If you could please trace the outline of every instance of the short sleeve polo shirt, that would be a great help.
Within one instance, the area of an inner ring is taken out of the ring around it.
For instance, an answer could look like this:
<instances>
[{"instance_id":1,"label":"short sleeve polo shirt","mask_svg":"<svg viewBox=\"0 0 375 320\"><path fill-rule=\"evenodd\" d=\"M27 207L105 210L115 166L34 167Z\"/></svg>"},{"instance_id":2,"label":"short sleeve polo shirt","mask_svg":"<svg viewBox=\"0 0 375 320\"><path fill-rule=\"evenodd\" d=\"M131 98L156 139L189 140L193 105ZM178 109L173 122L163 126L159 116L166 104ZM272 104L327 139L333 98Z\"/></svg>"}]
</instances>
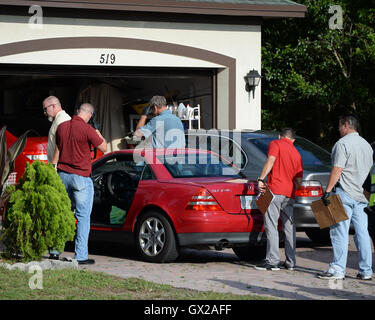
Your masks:
<instances>
[{"instance_id":1,"label":"short sleeve polo shirt","mask_svg":"<svg viewBox=\"0 0 375 320\"><path fill-rule=\"evenodd\" d=\"M271 141L268 148L268 156L274 156L276 159L267 181L269 187L274 194L284 195L290 198L294 198L295 191L294 182L296 178L302 178L303 174L303 168L301 156L298 151L294 146L292 141L286 138Z\"/></svg>"},{"instance_id":2,"label":"short sleeve polo shirt","mask_svg":"<svg viewBox=\"0 0 375 320\"><path fill-rule=\"evenodd\" d=\"M86 177L91 176L91 146L98 147L103 141L92 126L88 124L81 118L75 115L70 121L63 122L58 126L56 134L56 143L60 152L59 156L58 169L70 173Z\"/></svg>"},{"instance_id":3,"label":"short sleeve polo shirt","mask_svg":"<svg viewBox=\"0 0 375 320\"><path fill-rule=\"evenodd\" d=\"M343 190L353 199L357 201L367 203L368 201L364 195L362 186L373 164L373 153L372 148L369 143L356 132L354 132L346 135L338 140L333 147L331 156L332 160L332 165L343 169L338 182Z\"/></svg>"},{"instance_id":4,"label":"short sleeve polo shirt","mask_svg":"<svg viewBox=\"0 0 375 320\"><path fill-rule=\"evenodd\" d=\"M55 150L56 142L55 144L55 139L56 131L59 125L64 122L70 120L71 118L64 110L60 110L62 111L58 112L50 128L48 138L47 152L48 162L52 162L52 160Z\"/></svg>"}]
</instances>

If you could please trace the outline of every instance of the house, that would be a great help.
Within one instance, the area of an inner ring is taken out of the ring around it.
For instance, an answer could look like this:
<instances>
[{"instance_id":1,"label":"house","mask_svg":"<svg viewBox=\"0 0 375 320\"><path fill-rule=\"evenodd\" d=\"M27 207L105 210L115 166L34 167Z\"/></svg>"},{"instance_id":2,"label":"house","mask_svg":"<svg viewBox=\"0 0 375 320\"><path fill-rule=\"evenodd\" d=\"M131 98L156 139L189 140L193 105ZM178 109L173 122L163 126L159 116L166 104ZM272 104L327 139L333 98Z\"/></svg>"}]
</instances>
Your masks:
<instances>
[{"instance_id":1,"label":"house","mask_svg":"<svg viewBox=\"0 0 375 320\"><path fill-rule=\"evenodd\" d=\"M42 112L42 100L49 95L55 95L60 98L64 109L72 115L81 102L91 102L97 109L97 117L105 137L110 141L113 150L121 147L121 140L125 134L133 129L142 107L155 94L165 95L170 105L199 107L199 121L190 121L191 127L228 129L261 128L261 82L254 92L245 90L245 77L251 69L261 73L261 26L264 19L288 17L293 18L305 17L306 7L289 0L69 0L0 0L0 121L17 135L27 129L35 129L40 135L47 135L49 124Z\"/></svg>"}]
</instances>

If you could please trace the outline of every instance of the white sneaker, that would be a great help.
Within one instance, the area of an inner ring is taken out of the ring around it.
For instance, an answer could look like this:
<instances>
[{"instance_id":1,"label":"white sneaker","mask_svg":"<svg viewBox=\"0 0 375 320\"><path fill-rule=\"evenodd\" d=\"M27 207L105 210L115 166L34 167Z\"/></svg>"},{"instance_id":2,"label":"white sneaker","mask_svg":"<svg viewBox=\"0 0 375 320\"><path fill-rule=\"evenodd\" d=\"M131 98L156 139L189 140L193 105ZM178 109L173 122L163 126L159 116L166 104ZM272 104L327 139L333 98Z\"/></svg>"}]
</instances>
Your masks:
<instances>
[{"instance_id":1,"label":"white sneaker","mask_svg":"<svg viewBox=\"0 0 375 320\"><path fill-rule=\"evenodd\" d=\"M344 280L345 278L345 276L339 275L335 275L327 271L326 272L322 272L317 274L317 277L321 279L330 280Z\"/></svg>"},{"instance_id":2,"label":"white sneaker","mask_svg":"<svg viewBox=\"0 0 375 320\"><path fill-rule=\"evenodd\" d=\"M364 280L372 280L372 276L370 275L363 275L359 273L358 273L356 277L357 279Z\"/></svg>"},{"instance_id":3,"label":"white sneaker","mask_svg":"<svg viewBox=\"0 0 375 320\"><path fill-rule=\"evenodd\" d=\"M269 264L270 263L265 263L255 266L256 271L257 270L270 271L277 271L281 269L278 266Z\"/></svg>"}]
</instances>

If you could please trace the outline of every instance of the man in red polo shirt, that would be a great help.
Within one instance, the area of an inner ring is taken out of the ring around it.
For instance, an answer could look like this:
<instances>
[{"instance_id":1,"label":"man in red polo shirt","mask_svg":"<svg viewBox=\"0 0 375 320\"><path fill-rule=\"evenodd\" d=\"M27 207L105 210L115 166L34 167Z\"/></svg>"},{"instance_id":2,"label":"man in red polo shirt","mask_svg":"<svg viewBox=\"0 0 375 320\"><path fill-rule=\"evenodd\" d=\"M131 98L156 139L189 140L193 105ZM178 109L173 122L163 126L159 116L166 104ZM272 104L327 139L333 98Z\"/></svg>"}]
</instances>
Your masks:
<instances>
[{"instance_id":1,"label":"man in red polo shirt","mask_svg":"<svg viewBox=\"0 0 375 320\"><path fill-rule=\"evenodd\" d=\"M70 121L67 121L59 125L56 134L56 154L59 153L57 169L71 201L75 209L75 214L77 221L77 227L75 241L75 258L79 264L92 264L96 262L92 259L88 259L88 240L90 228L90 217L92 208L94 192L93 183L91 179L91 145L105 153L107 149L107 143L98 130L95 130L88 122L93 115L94 109L92 105L86 103L81 105L77 112Z\"/></svg>"},{"instance_id":2,"label":"man in red polo shirt","mask_svg":"<svg viewBox=\"0 0 375 320\"><path fill-rule=\"evenodd\" d=\"M259 270L279 270L281 265L289 270L293 270L296 263L295 255L296 241L296 230L293 221L293 207L295 195L295 190L298 189L302 182L303 169L301 156L293 144L295 140L295 135L292 129L286 128L279 133L279 139L271 142L268 148L268 156L258 180L258 185L261 192L265 191L265 179L268 175L267 184L274 195L274 197L268 208L264 218L264 222L267 239L267 250L265 263L254 267ZM285 234L285 249L286 261L280 264L279 246L278 221L281 215L283 226L283 230Z\"/></svg>"}]
</instances>

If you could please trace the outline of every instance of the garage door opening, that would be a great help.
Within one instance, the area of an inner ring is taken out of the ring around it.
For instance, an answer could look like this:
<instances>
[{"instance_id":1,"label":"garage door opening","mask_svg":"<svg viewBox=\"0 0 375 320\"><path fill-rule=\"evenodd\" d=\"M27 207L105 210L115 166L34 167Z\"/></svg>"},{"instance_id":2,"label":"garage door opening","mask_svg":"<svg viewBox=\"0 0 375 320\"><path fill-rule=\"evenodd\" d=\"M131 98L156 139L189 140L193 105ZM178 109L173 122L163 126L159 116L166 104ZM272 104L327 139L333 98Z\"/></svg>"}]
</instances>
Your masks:
<instances>
[{"instance_id":1,"label":"garage door opening","mask_svg":"<svg viewBox=\"0 0 375 320\"><path fill-rule=\"evenodd\" d=\"M6 125L11 133L18 136L29 129L33 129L36 136L47 136L50 125L42 111L42 102L48 95L54 95L59 98L64 110L72 116L81 103L86 102L93 104L97 111L96 120L101 126L100 130L110 143L110 150L116 150L126 148L124 137L133 129L143 107L153 95L164 95L167 99L168 104L172 109L182 103L185 107L189 104L190 108L200 106L200 128L209 129L214 127L214 81L216 73L216 69L172 68L135 68L115 67L107 68L41 65L2 65L0 73L0 126ZM183 120L185 127L197 128L197 122Z\"/></svg>"}]
</instances>

